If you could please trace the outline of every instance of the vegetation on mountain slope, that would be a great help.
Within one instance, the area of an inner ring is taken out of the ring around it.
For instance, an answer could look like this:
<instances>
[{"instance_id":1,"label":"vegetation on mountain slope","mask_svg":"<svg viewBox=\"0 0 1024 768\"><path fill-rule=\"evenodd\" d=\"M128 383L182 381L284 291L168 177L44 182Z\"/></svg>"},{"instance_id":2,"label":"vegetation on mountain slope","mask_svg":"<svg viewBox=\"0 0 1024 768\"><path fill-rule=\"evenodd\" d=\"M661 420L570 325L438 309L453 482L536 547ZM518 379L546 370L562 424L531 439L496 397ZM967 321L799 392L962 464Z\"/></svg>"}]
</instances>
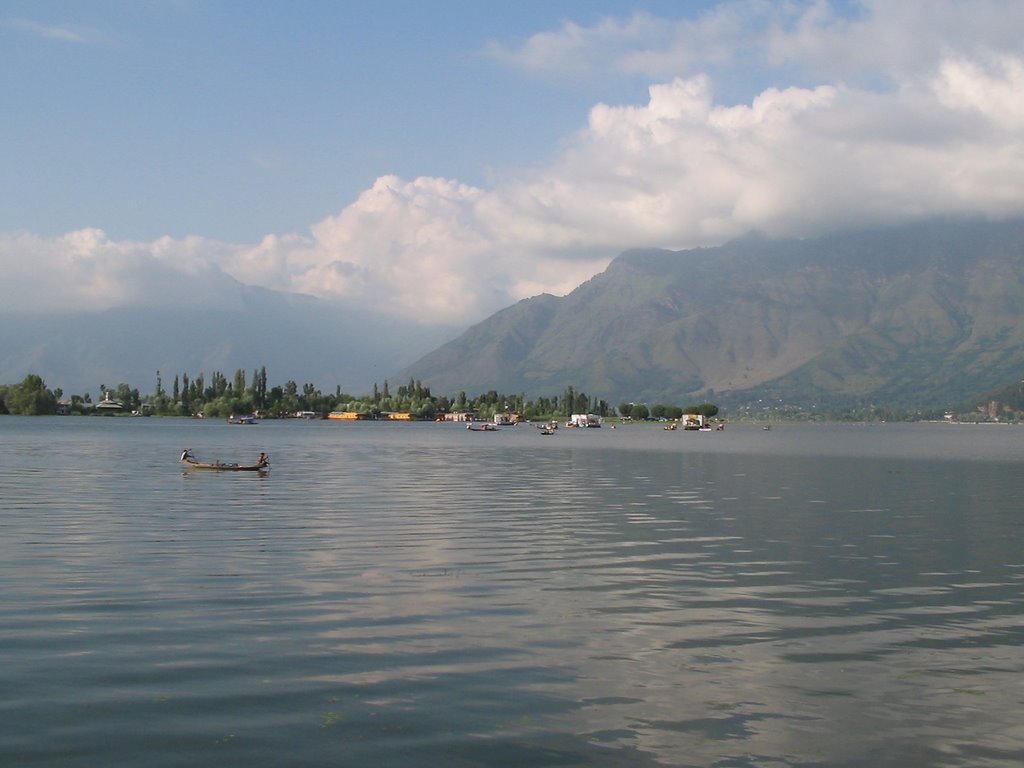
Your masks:
<instances>
[{"instance_id":1,"label":"vegetation on mountain slope","mask_svg":"<svg viewBox=\"0 0 1024 768\"><path fill-rule=\"evenodd\" d=\"M542 296L522 301L484 321L400 373L399 378L414 377L442 390L454 387L535 391L557 389L571 382L612 399L627 397L646 401L687 402L706 398L736 407L764 401L836 409L882 405L904 408L945 407L1018 378L1024 370L1024 221L1003 222L931 222L896 228L798 241L774 241L752 235L720 247L682 251L638 250L623 253L603 272L564 297Z\"/></svg>"}]
</instances>

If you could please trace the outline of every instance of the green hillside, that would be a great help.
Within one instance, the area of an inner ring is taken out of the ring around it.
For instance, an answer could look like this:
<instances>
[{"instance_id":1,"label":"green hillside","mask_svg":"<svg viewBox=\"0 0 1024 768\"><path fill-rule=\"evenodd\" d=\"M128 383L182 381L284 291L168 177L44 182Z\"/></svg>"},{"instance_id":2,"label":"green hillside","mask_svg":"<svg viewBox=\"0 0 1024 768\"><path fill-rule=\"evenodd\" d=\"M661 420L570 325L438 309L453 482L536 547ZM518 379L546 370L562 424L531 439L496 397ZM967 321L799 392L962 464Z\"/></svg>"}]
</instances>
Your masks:
<instances>
[{"instance_id":1,"label":"green hillside","mask_svg":"<svg viewBox=\"0 0 1024 768\"><path fill-rule=\"evenodd\" d=\"M435 390L551 392L573 385L611 400L681 402L708 399L735 405L769 399L795 405L858 406L875 403L901 407L942 407L1020 379L1024 366L1024 221L1007 222L938 222L807 240L776 241L750 236L719 247L683 251L639 250L624 252L603 272L561 299L545 295L523 301L491 317L398 374L398 381L413 376Z\"/></svg>"}]
</instances>

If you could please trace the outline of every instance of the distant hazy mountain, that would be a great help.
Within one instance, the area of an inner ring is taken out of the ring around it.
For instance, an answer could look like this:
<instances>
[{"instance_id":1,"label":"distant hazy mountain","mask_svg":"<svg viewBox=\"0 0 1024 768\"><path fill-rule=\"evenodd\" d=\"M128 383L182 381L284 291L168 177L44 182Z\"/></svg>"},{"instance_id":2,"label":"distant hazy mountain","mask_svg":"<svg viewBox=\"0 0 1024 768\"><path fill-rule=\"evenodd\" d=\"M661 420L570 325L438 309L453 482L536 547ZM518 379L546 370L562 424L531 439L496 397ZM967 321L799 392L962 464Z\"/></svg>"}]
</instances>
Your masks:
<instances>
[{"instance_id":1,"label":"distant hazy mountain","mask_svg":"<svg viewBox=\"0 0 1024 768\"><path fill-rule=\"evenodd\" d=\"M802 241L773 241L751 236L720 247L682 251L638 250L623 253L604 271L562 299L545 295L523 301L489 318L394 376L393 380L420 379L437 393L498 391L557 395L568 385L611 401L686 403L706 399L735 404L769 398L795 404L941 406L1019 379L1024 371L1024 221L1006 223L938 222Z\"/></svg>"},{"instance_id":2,"label":"distant hazy mountain","mask_svg":"<svg viewBox=\"0 0 1024 768\"><path fill-rule=\"evenodd\" d=\"M17 383L29 372L41 375L49 388L61 387L66 395L90 393L97 397L101 384L112 388L123 382L147 394L155 390L156 371L160 370L165 388L170 391L175 375L221 372L230 378L239 367L251 374L253 370L266 365L270 385L284 384L290 378L332 392L336 386L354 394L366 394L375 381L382 382L388 374L452 335L450 329L414 327L369 316L308 297L284 294L242 285L224 276L218 288L219 307L150 308L140 307L56 315L0 314L0 384Z\"/></svg>"}]
</instances>

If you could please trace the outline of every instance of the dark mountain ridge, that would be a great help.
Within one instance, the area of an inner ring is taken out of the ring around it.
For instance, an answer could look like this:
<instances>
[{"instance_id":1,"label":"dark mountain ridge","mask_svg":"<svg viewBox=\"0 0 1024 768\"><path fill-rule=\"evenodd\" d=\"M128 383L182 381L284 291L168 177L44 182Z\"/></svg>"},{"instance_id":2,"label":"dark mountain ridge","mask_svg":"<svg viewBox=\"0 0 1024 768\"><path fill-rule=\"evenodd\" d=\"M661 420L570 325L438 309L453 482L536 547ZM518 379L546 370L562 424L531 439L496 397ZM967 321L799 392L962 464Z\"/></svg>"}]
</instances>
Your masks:
<instances>
[{"instance_id":1,"label":"dark mountain ridge","mask_svg":"<svg viewBox=\"0 0 1024 768\"><path fill-rule=\"evenodd\" d=\"M633 250L621 254L605 270L563 298L540 295L503 310L399 373L395 380L418 378L437 392L500 390L536 395L556 393L569 385L611 401L684 403L713 398L719 403L740 404L767 400L809 406L848 407L876 403L902 407L941 407L1020 378L1024 365L1024 220L1002 222L938 221L803 240L774 240L751 235L717 247L681 251Z\"/></svg>"}]
</instances>

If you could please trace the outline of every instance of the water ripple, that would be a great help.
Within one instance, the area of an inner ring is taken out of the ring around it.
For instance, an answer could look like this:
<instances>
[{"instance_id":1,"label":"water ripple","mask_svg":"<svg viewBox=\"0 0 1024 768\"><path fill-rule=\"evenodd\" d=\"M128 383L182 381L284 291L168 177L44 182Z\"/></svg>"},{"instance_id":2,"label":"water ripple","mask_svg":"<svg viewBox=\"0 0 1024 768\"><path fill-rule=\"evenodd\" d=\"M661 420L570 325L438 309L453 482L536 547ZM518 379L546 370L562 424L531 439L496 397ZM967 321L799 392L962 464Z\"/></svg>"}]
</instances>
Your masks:
<instances>
[{"instance_id":1,"label":"water ripple","mask_svg":"<svg viewBox=\"0 0 1024 768\"><path fill-rule=\"evenodd\" d=\"M484 436L428 425L262 424L252 430L166 420L15 420L0 473L3 598L0 757L16 765L342 764L445 765L898 765L1015 764L1024 751L1013 679L1023 668L1020 581L1024 574L1015 476L1002 465L906 457L807 455L806 446L785 442L785 433L669 437L625 429L571 431L540 441L526 428ZM185 444L201 455L236 461L267 449L274 467L266 477L181 472L175 460ZM62 468L60 484L38 463L45 458Z\"/></svg>"}]
</instances>

